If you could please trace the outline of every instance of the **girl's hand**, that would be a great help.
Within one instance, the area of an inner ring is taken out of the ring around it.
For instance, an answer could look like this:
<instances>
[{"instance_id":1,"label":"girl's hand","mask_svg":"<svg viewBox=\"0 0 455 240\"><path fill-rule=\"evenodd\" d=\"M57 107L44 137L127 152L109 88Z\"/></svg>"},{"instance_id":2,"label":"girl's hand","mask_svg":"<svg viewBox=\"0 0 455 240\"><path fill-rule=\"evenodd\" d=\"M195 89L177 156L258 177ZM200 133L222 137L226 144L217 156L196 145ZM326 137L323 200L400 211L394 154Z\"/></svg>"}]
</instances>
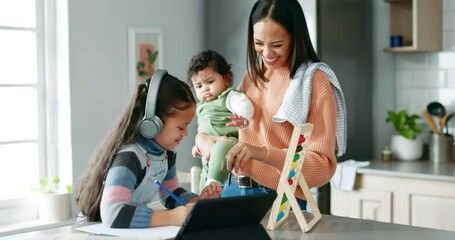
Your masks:
<instances>
[{"instance_id":1,"label":"girl's hand","mask_svg":"<svg viewBox=\"0 0 455 240\"><path fill-rule=\"evenodd\" d=\"M219 198L219 195L220 197L222 191L220 183L212 182L204 188L201 192L200 197L200 199L212 199Z\"/></svg>"},{"instance_id":2,"label":"girl's hand","mask_svg":"<svg viewBox=\"0 0 455 240\"><path fill-rule=\"evenodd\" d=\"M193 206L192 202L185 205L187 206L179 206L175 208L170 210L154 211L152 218L150 223L151 227L164 226L173 225L177 226L181 226L185 220L187 216L191 210Z\"/></svg>"},{"instance_id":3,"label":"girl's hand","mask_svg":"<svg viewBox=\"0 0 455 240\"><path fill-rule=\"evenodd\" d=\"M241 129L247 127L249 122L247 121L249 120L239 115L234 113L234 114L228 117L231 121L231 122L226 124L226 126L233 126Z\"/></svg>"},{"instance_id":4,"label":"girl's hand","mask_svg":"<svg viewBox=\"0 0 455 240\"><path fill-rule=\"evenodd\" d=\"M264 159L267 153L267 148L263 147L254 146L243 142L239 142L231 148L226 157L227 163L227 168L229 172L233 170L236 172L241 172L241 170L250 159L255 159L261 161Z\"/></svg>"},{"instance_id":5,"label":"girl's hand","mask_svg":"<svg viewBox=\"0 0 455 240\"><path fill-rule=\"evenodd\" d=\"M171 225L174 225L181 226L185 220L187 216L191 210L194 204L190 203L189 203L184 206L179 206L171 210L170 210L174 224Z\"/></svg>"}]
</instances>

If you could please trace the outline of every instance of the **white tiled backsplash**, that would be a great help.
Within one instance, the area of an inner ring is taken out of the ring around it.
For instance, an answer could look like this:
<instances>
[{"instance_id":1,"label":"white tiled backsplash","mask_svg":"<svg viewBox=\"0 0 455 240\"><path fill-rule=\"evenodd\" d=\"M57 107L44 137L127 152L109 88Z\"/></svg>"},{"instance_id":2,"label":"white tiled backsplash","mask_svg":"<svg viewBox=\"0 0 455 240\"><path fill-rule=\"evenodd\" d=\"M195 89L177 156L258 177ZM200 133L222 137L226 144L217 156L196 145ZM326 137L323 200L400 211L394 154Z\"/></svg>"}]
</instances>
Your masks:
<instances>
[{"instance_id":1,"label":"white tiled backsplash","mask_svg":"<svg viewBox=\"0 0 455 240\"><path fill-rule=\"evenodd\" d=\"M427 104L433 101L437 101L443 104L447 109L448 113L455 112L455 0L443 0L443 51L435 53L396 54L395 55L395 110L408 109L409 113L421 115L422 111L426 109ZM455 132L455 116L449 125L452 133ZM427 127L425 123L423 127Z\"/></svg>"}]
</instances>

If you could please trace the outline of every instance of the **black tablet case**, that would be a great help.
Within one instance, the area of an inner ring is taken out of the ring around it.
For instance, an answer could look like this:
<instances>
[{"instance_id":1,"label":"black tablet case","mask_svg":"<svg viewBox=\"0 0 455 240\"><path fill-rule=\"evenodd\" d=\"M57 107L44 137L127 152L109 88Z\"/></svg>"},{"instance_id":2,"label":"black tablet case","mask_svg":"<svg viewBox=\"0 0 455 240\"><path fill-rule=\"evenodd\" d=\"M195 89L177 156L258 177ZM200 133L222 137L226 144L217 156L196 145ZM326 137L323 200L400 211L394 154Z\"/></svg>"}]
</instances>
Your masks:
<instances>
[{"instance_id":1,"label":"black tablet case","mask_svg":"<svg viewBox=\"0 0 455 240\"><path fill-rule=\"evenodd\" d=\"M261 239L271 239L264 228L261 224L262 219L273 204L277 194L261 194L257 195L243 196L215 199L200 200L196 202L193 208L183 224L175 239L178 240L205 240L207 239L224 240Z\"/></svg>"}]
</instances>

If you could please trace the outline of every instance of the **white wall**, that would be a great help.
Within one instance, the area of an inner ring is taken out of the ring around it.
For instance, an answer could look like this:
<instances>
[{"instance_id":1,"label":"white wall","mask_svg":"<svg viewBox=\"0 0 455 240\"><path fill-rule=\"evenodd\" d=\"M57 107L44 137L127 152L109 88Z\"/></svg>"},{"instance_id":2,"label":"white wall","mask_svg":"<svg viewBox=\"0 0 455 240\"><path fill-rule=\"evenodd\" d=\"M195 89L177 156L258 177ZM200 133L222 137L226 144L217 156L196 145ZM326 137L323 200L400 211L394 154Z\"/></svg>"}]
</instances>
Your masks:
<instances>
[{"instance_id":1,"label":"white wall","mask_svg":"<svg viewBox=\"0 0 455 240\"><path fill-rule=\"evenodd\" d=\"M162 29L164 34L164 61L163 66L173 75L185 81L187 66L192 55L204 48L204 0L183 1L179 0L99 0L95 1L83 0L69 1L68 8L70 92L72 124L71 123L73 170L73 181L76 182L93 151L125 105L130 94L128 79L128 27L149 27ZM193 142L192 137L187 137L178 148L190 155ZM186 161L185 155L180 154L178 161ZM191 132L195 132L194 123L191 124ZM195 161L191 156L190 161Z\"/></svg>"},{"instance_id":2,"label":"white wall","mask_svg":"<svg viewBox=\"0 0 455 240\"><path fill-rule=\"evenodd\" d=\"M455 112L455 1L451 0L443 0L443 50L440 52L428 53L402 53L398 54L384 53L382 49L388 46L389 30L388 26L389 16L389 12L388 4L383 1L375 1L375 14L376 23L374 24L375 30L374 43L375 61L375 97L373 103L375 109L376 119L375 126L376 142L375 146L378 150L376 156L379 156L380 150L385 146L390 144L390 138L393 133L393 127L385 122L387 110L397 110L408 109L409 113L422 115L422 111L426 109L427 104L433 101L439 101L448 109L449 113ZM422 118L420 122L424 128L423 138L425 142L428 142L429 128ZM454 117L448 125L452 127L451 132L453 133L455 129L455 119ZM392 98L384 98L383 96L388 92L393 92Z\"/></svg>"},{"instance_id":3,"label":"white wall","mask_svg":"<svg viewBox=\"0 0 455 240\"><path fill-rule=\"evenodd\" d=\"M316 0L298 0L298 1L302 7L308 27L309 32L311 41L314 48L316 50L318 49L317 42L317 7Z\"/></svg>"},{"instance_id":4,"label":"white wall","mask_svg":"<svg viewBox=\"0 0 455 240\"><path fill-rule=\"evenodd\" d=\"M412 113L421 115L422 111L426 109L427 104L434 101L438 101L443 104L450 113L455 112L455 15L455 1L443 1L443 51L434 53L418 54L395 54L395 86L396 90L395 95L396 102L394 107L398 110L407 108ZM455 121L455 117L451 121Z\"/></svg>"},{"instance_id":5,"label":"white wall","mask_svg":"<svg viewBox=\"0 0 455 240\"><path fill-rule=\"evenodd\" d=\"M206 40L206 48L217 51L224 56L229 63L232 64L232 69L234 76L233 86L236 87L240 82L246 71L247 27L248 18L252 7L255 1L253 0L206 0L207 7L206 12L206 19L210 19L206 23L206 30L205 34Z\"/></svg>"},{"instance_id":6,"label":"white wall","mask_svg":"<svg viewBox=\"0 0 455 240\"><path fill-rule=\"evenodd\" d=\"M394 95L394 74L393 70L394 66L394 59L393 54L387 53L382 50L389 45L389 4L385 1L372 0L373 10L373 34L372 38L373 64L373 94L372 98L373 130L373 159L379 159L382 149L386 146L390 145L390 138L393 133L393 129L385 120L387 117L387 110L393 109L395 104Z\"/></svg>"}]
</instances>

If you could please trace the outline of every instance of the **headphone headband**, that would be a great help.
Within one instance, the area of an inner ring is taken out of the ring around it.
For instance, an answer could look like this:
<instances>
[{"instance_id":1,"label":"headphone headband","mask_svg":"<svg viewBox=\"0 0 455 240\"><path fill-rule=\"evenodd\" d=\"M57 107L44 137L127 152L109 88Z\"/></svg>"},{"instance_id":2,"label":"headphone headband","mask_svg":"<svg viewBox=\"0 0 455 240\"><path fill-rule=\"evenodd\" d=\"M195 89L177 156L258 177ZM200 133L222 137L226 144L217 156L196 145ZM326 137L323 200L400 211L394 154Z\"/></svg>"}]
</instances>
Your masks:
<instances>
[{"instance_id":1,"label":"headphone headband","mask_svg":"<svg viewBox=\"0 0 455 240\"><path fill-rule=\"evenodd\" d=\"M149 84L148 89L144 119L148 119L154 116L155 116L155 112L157 99L158 92L161 81L164 76L165 75L169 73L165 70L160 69L156 69L151 79Z\"/></svg>"}]
</instances>

